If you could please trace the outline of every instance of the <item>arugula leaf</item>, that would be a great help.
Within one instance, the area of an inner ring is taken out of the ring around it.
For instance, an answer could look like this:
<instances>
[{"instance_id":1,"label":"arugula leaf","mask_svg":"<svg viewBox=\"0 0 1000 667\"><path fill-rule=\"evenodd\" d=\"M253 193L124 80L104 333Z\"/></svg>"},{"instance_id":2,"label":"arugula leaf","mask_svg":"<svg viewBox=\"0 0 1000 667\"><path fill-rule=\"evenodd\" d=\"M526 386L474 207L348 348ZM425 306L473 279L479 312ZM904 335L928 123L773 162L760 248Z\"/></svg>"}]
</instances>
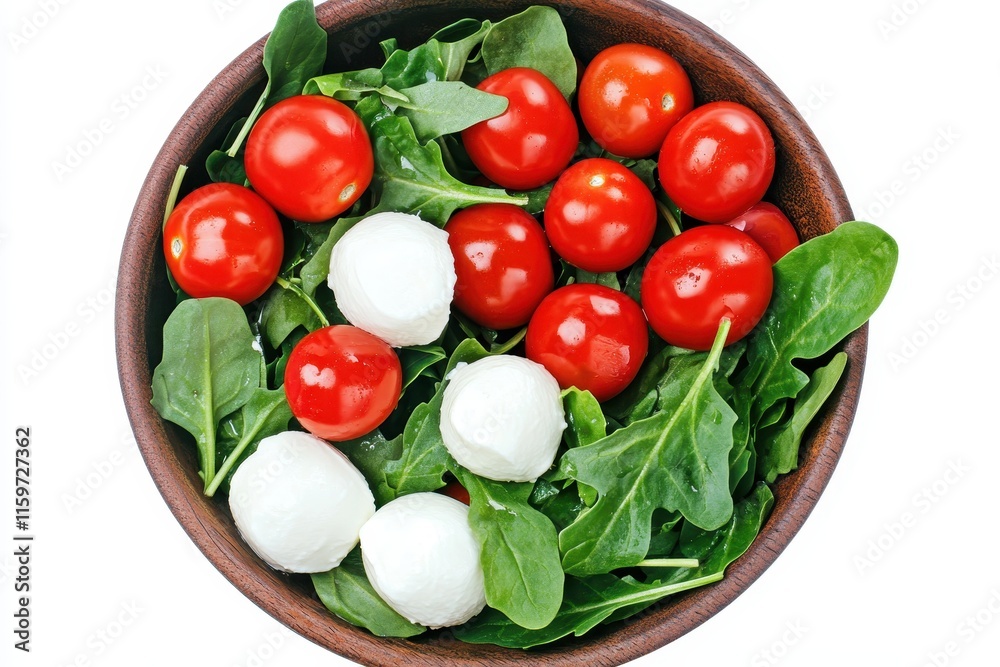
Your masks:
<instances>
[{"instance_id":1,"label":"arugula leaf","mask_svg":"<svg viewBox=\"0 0 1000 667\"><path fill-rule=\"evenodd\" d=\"M551 80L568 100L576 90L577 72L576 61L568 42L566 31L558 12L550 6L532 6L495 24L482 41L482 59L487 71L491 75L511 67L528 67L539 71Z\"/></svg>"},{"instance_id":2,"label":"arugula leaf","mask_svg":"<svg viewBox=\"0 0 1000 667\"><path fill-rule=\"evenodd\" d=\"M469 185L456 180L444 168L440 146L433 140L422 146L418 141L408 118L394 115L378 118L374 123L371 134L374 145L376 170L372 184L380 194L378 209L418 214L424 220L443 227L455 210L479 203L508 203L521 206L527 204L529 198L508 195L502 190Z\"/></svg>"},{"instance_id":3,"label":"arugula leaf","mask_svg":"<svg viewBox=\"0 0 1000 667\"><path fill-rule=\"evenodd\" d=\"M444 65L445 79L449 81L457 81L461 80L466 65L473 50L480 44L492 28L491 22L487 20L481 22L474 19L463 19L436 32L431 38L440 42L441 59Z\"/></svg>"},{"instance_id":4,"label":"arugula leaf","mask_svg":"<svg viewBox=\"0 0 1000 667\"><path fill-rule=\"evenodd\" d=\"M574 448L589 445L605 437L607 426L605 417L600 404L590 391L583 391L575 387L570 387L561 393L567 425L562 437L570 448Z\"/></svg>"},{"instance_id":5,"label":"arugula leaf","mask_svg":"<svg viewBox=\"0 0 1000 667\"><path fill-rule=\"evenodd\" d=\"M448 357L443 347L431 344L432 345L410 346L399 349L399 356L402 368L402 385L403 391L418 377L439 362Z\"/></svg>"},{"instance_id":6,"label":"arugula leaf","mask_svg":"<svg viewBox=\"0 0 1000 667\"><path fill-rule=\"evenodd\" d=\"M170 315L163 328L163 356L152 376L152 404L162 417L186 429L196 440L203 478L207 488L216 474L216 435L219 422L227 415L242 407L253 395L260 385L262 357L254 348L255 342L243 309L233 300L214 298L192 299L181 302Z\"/></svg>"},{"instance_id":7,"label":"arugula leaf","mask_svg":"<svg viewBox=\"0 0 1000 667\"><path fill-rule=\"evenodd\" d=\"M369 68L362 70L329 74L311 78L304 85L302 94L321 94L342 101L358 101L368 93L377 93L385 103L397 104L408 103L408 98L397 90L383 84L383 74L378 68Z\"/></svg>"},{"instance_id":8,"label":"arugula leaf","mask_svg":"<svg viewBox=\"0 0 1000 667\"><path fill-rule=\"evenodd\" d=\"M264 110L282 100L301 93L306 81L320 74L326 58L327 34L317 23L313 0L294 0L281 11L274 27L265 44L262 61L268 78L265 88L248 117L234 126L226 143L229 147L224 151L213 151L206 160L206 168L213 181L225 180L239 184L246 182L240 154L243 144L253 125ZM244 180L237 180L241 174Z\"/></svg>"},{"instance_id":9,"label":"arugula leaf","mask_svg":"<svg viewBox=\"0 0 1000 667\"><path fill-rule=\"evenodd\" d=\"M341 218L330 228L327 238L316 250L312 256L303 266L300 272L302 290L309 296L314 296L318 287L327 280L329 273L331 256L333 247L347 231L367 216L357 216L355 217Z\"/></svg>"},{"instance_id":10,"label":"arugula leaf","mask_svg":"<svg viewBox=\"0 0 1000 667\"><path fill-rule=\"evenodd\" d=\"M603 404L604 413L613 418L625 426L652 415L659 400L658 385L667 372L670 363L675 357L693 354L691 350L671 346L667 346L654 354L647 356L636 377L621 393Z\"/></svg>"},{"instance_id":11,"label":"arugula leaf","mask_svg":"<svg viewBox=\"0 0 1000 667\"><path fill-rule=\"evenodd\" d=\"M444 135L459 132L471 126L501 114L507 109L508 101L505 97L478 90L458 81L435 81L404 89L399 92L407 98L407 102L400 104L400 113L410 120L417 138L423 142Z\"/></svg>"},{"instance_id":12,"label":"arugula leaf","mask_svg":"<svg viewBox=\"0 0 1000 667\"><path fill-rule=\"evenodd\" d=\"M582 513L576 521L560 533L564 570L572 575L597 574L633 565L642 560L649 548L652 511L658 507L679 511L689 521L708 530L721 526L730 518L733 506L728 483L728 452L732 445L732 426L736 418L732 410L719 396L712 381L730 323L724 320L709 356L702 365L688 364L674 381L681 389L652 417L635 422L590 445L566 451L559 466L568 476L597 489L600 495L596 504Z\"/></svg>"},{"instance_id":13,"label":"arugula leaf","mask_svg":"<svg viewBox=\"0 0 1000 667\"><path fill-rule=\"evenodd\" d=\"M774 292L769 307L748 343L749 366L742 378L742 383L752 383L754 397L751 418L754 424L780 400L796 396L808 383L808 377L791 363L797 359L811 359L819 357L868 320L887 293L897 261L898 249L892 237L876 226L865 222L848 222L836 227L832 232L812 239L792 250L774 265Z\"/></svg>"},{"instance_id":14,"label":"arugula leaf","mask_svg":"<svg viewBox=\"0 0 1000 667\"><path fill-rule=\"evenodd\" d=\"M847 361L847 353L840 352L833 357L829 364L815 371L807 386L795 399L793 413L787 422L780 426L759 431L756 440L756 450L758 454L757 473L760 478L770 483L774 481L778 475L787 473L797 468L799 449L804 432L836 387L845 369Z\"/></svg>"},{"instance_id":15,"label":"arugula leaf","mask_svg":"<svg viewBox=\"0 0 1000 667\"><path fill-rule=\"evenodd\" d=\"M482 478L467 471L452 460L450 469L470 494L470 526L481 546L481 563L484 571L487 603L522 627L536 629L546 626L555 616L561 604L565 577L561 567L556 529L550 520L527 502L534 486L530 483L498 482Z\"/></svg>"},{"instance_id":16,"label":"arugula leaf","mask_svg":"<svg viewBox=\"0 0 1000 667\"><path fill-rule=\"evenodd\" d=\"M282 387L271 391L265 387L259 387L242 407L238 416L238 423L231 426L233 433L240 435L239 439L227 454L217 473L205 489L205 495L211 497L225 482L227 486L238 466L254 451L261 440L272 435L286 431L293 416Z\"/></svg>"},{"instance_id":17,"label":"arugula leaf","mask_svg":"<svg viewBox=\"0 0 1000 667\"><path fill-rule=\"evenodd\" d=\"M427 628L411 623L390 607L377 593L367 577L358 545L347 555L339 566L327 572L311 574L311 580L320 600L328 610L351 624L366 628L378 637L411 637L423 633Z\"/></svg>"}]
</instances>

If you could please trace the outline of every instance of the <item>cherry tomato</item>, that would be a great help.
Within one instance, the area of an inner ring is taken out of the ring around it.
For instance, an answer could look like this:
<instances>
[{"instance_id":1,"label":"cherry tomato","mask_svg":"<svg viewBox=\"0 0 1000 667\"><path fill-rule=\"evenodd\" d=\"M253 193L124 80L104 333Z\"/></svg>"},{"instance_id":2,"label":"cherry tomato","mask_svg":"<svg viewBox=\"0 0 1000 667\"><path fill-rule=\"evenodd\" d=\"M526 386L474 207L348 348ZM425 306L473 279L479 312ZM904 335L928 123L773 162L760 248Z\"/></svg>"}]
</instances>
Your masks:
<instances>
[{"instance_id":1,"label":"cherry tomato","mask_svg":"<svg viewBox=\"0 0 1000 667\"><path fill-rule=\"evenodd\" d=\"M538 304L554 287L554 274L546 236L538 222L521 208L508 204L478 204L455 213L445 227L455 263L456 278L454 305L479 324L495 329L507 329L527 323Z\"/></svg>"},{"instance_id":2,"label":"cherry tomato","mask_svg":"<svg viewBox=\"0 0 1000 667\"><path fill-rule=\"evenodd\" d=\"M670 344L694 350L707 350L711 348L723 316L732 321L726 344L735 342L750 332L763 315L770 300L773 285L772 264L766 252L745 233L724 225L707 225L689 229L664 243L652 256L645 269L641 284L641 302L647 318L654 331Z\"/></svg>"},{"instance_id":3,"label":"cherry tomato","mask_svg":"<svg viewBox=\"0 0 1000 667\"><path fill-rule=\"evenodd\" d=\"M615 155L636 158L650 156L658 150L671 127L692 110L694 101L691 83L682 66L668 54L656 48L639 44L625 43L612 46L600 52L587 67L581 80L578 94L580 113L587 130L598 144Z\"/></svg>"},{"instance_id":4,"label":"cherry tomato","mask_svg":"<svg viewBox=\"0 0 1000 667\"><path fill-rule=\"evenodd\" d=\"M538 187L556 178L571 160L577 148L579 136L575 118L569 105L556 86L537 70L520 67L500 71L482 81L476 88L508 98L509 105L503 114L472 126L462 132L462 140L472 162L488 179L505 188L524 190Z\"/></svg>"},{"instance_id":5,"label":"cherry tomato","mask_svg":"<svg viewBox=\"0 0 1000 667\"><path fill-rule=\"evenodd\" d=\"M466 488L461 485L458 481L452 480L444 487L439 492L461 502L466 505L470 505L470 495Z\"/></svg>"},{"instance_id":6,"label":"cherry tomato","mask_svg":"<svg viewBox=\"0 0 1000 667\"><path fill-rule=\"evenodd\" d=\"M395 408L401 392L402 372L399 360L393 349L382 340L358 328L347 325L332 325L309 333L296 345L289 357L284 375L284 389L292 412L301 425L317 436L330 440L339 441L355 438L371 431L381 424Z\"/></svg>"},{"instance_id":7,"label":"cherry tomato","mask_svg":"<svg viewBox=\"0 0 1000 667\"><path fill-rule=\"evenodd\" d=\"M772 180L775 167L775 148L771 133L761 118L749 108L735 102L711 102L695 109L675 125L667 135L659 154L658 167L659 179L669 197L682 211L699 220L715 223L727 222L760 201Z\"/></svg>"},{"instance_id":8,"label":"cherry tomato","mask_svg":"<svg viewBox=\"0 0 1000 667\"><path fill-rule=\"evenodd\" d=\"M605 272L622 270L637 261L649 246L656 228L656 206L651 192L635 174L617 162L602 157L581 160L564 171L553 187L544 211L545 230L554 250L569 263L590 272Z\"/></svg>"},{"instance_id":9,"label":"cherry tomato","mask_svg":"<svg viewBox=\"0 0 1000 667\"><path fill-rule=\"evenodd\" d=\"M800 243L796 230L790 221L778 207L768 202L759 202L726 224L746 233L760 245L767 253L773 262L777 261Z\"/></svg>"},{"instance_id":10,"label":"cherry tomato","mask_svg":"<svg viewBox=\"0 0 1000 667\"><path fill-rule=\"evenodd\" d=\"M244 305L261 296L275 280L281 266L283 251L283 232L276 214L267 202L248 188L228 183L215 183L198 188L182 200L171 213L163 229L163 247L167 265L181 289L192 297L225 297Z\"/></svg>"},{"instance_id":11,"label":"cherry tomato","mask_svg":"<svg viewBox=\"0 0 1000 667\"><path fill-rule=\"evenodd\" d=\"M247 177L254 189L284 215L302 222L318 222L327 220L345 211L359 198L372 179L374 165L372 148L364 125L355 112L339 101L320 95L299 95L280 101L259 117L247 139L245 161Z\"/></svg>"},{"instance_id":12,"label":"cherry tomato","mask_svg":"<svg viewBox=\"0 0 1000 667\"><path fill-rule=\"evenodd\" d=\"M544 299L532 317L526 335L526 357L545 366L563 388L571 386L590 391L600 402L619 394L635 377L648 351L648 336L646 319L637 303L622 293L603 285L576 283L557 289Z\"/></svg>"}]
</instances>

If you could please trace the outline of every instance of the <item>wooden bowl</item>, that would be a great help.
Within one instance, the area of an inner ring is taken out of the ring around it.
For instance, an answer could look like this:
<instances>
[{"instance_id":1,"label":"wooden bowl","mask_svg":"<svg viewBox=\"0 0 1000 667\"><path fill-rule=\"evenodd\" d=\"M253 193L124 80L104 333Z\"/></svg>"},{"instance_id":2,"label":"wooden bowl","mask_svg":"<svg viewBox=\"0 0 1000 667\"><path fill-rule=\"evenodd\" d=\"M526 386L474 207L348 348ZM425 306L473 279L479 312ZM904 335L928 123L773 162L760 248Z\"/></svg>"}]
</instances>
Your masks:
<instances>
[{"instance_id":1,"label":"wooden bowl","mask_svg":"<svg viewBox=\"0 0 1000 667\"><path fill-rule=\"evenodd\" d=\"M856 331L841 345L849 357L847 373L803 445L801 467L775 484L776 506L759 537L719 583L668 599L630 620L596 628L588 635L528 652L460 643L445 632L431 632L412 640L378 638L331 615L316 598L307 576L285 576L267 567L240 539L224 500L204 498L194 448L179 429L161 419L151 406L150 373L161 357L162 327L174 301L165 276L160 237L163 210L173 176L179 164L193 165L186 188L196 186L206 154L220 143L232 120L248 111L263 85L262 38L237 58L207 86L172 130L143 184L128 228L121 259L116 310L117 357L122 388L132 427L150 473L174 515L208 559L247 597L289 628L336 653L365 665L482 665L486 664L617 665L655 650L709 619L739 595L776 559L809 515L835 468L853 420L865 361L867 328ZM782 92L744 55L704 25L656 0L558 0L550 3L561 12L575 51L585 62L603 48L617 42L641 42L666 49L684 65L692 80L698 103L721 99L736 100L756 110L769 125L777 145L777 171L768 199L780 205L806 239L830 230L853 215L836 173L811 131ZM317 7L319 21L330 34L330 61L339 71L380 64L379 40L396 36L404 47L419 44L438 28L466 16L496 19L515 13L531 3L518 0L337 0Z\"/></svg>"}]
</instances>

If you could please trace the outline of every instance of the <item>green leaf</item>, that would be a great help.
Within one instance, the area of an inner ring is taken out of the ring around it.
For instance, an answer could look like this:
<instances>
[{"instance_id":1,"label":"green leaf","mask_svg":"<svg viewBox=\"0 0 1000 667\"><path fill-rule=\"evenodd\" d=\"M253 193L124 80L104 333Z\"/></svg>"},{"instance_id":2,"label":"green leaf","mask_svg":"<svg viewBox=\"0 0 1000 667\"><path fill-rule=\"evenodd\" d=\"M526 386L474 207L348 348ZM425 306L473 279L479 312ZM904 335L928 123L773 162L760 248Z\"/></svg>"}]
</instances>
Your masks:
<instances>
[{"instance_id":1,"label":"green leaf","mask_svg":"<svg viewBox=\"0 0 1000 667\"><path fill-rule=\"evenodd\" d=\"M301 286L304 292L310 296L315 296L317 288L326 281L329 274L331 256L333 247L348 230L367 216L357 216L348 218L340 218L330 229L326 240L318 247L313 255L303 266L300 272Z\"/></svg>"},{"instance_id":2,"label":"green leaf","mask_svg":"<svg viewBox=\"0 0 1000 667\"><path fill-rule=\"evenodd\" d=\"M303 94L321 94L342 101L358 101L368 93L378 93L385 103L402 104L409 102L408 98L403 94L388 86L383 85L383 74L379 69L370 68L362 70L329 74L310 78L303 87Z\"/></svg>"},{"instance_id":3,"label":"green leaf","mask_svg":"<svg viewBox=\"0 0 1000 667\"><path fill-rule=\"evenodd\" d=\"M774 289L769 307L748 344L748 369L742 381L752 383L754 398L751 419L754 424L780 400L794 397L808 384L808 377L791 363L797 359L813 359L821 356L870 318L887 293L897 261L898 249L893 238L876 226L865 222L848 222L793 249L774 265Z\"/></svg>"},{"instance_id":4,"label":"green leaf","mask_svg":"<svg viewBox=\"0 0 1000 667\"><path fill-rule=\"evenodd\" d=\"M443 165L440 146L433 140L422 146L418 141L408 118L391 115L375 121L372 130L376 169L373 183L380 194L378 209L416 214L426 221L443 227L455 210L479 203L508 203L521 206L527 204L528 198L511 196L500 190L464 184L450 175Z\"/></svg>"},{"instance_id":5,"label":"green leaf","mask_svg":"<svg viewBox=\"0 0 1000 667\"><path fill-rule=\"evenodd\" d=\"M464 19L436 32L432 37L440 43L441 60L444 65L445 79L449 81L457 81L461 80L466 65L473 50L481 43L492 27L491 22L487 20L481 22L474 19Z\"/></svg>"},{"instance_id":6,"label":"green leaf","mask_svg":"<svg viewBox=\"0 0 1000 667\"><path fill-rule=\"evenodd\" d=\"M238 145L236 155L231 157L227 151L232 147L238 139L242 141L241 131L248 118L243 117L234 123L222 145L224 149L211 152L206 160L206 170L212 182L227 182L243 186L247 181L246 174L243 163L243 148Z\"/></svg>"},{"instance_id":7,"label":"green leaf","mask_svg":"<svg viewBox=\"0 0 1000 667\"><path fill-rule=\"evenodd\" d=\"M400 91L409 101L400 105L400 112L410 120L417 138L422 142L444 135L459 132L471 126L501 114L507 109L508 101L505 97L478 90L458 81L434 81Z\"/></svg>"},{"instance_id":8,"label":"green leaf","mask_svg":"<svg viewBox=\"0 0 1000 667\"><path fill-rule=\"evenodd\" d=\"M565 28L557 11L548 6L532 6L520 13L509 17L495 24L482 41L482 59L490 75L514 67L525 67L538 70L550 79L568 100L576 90L577 72L576 60L569 45Z\"/></svg>"},{"instance_id":9,"label":"green leaf","mask_svg":"<svg viewBox=\"0 0 1000 667\"><path fill-rule=\"evenodd\" d=\"M238 426L232 431L240 436L231 451L225 453L224 461L214 478L205 490L205 495L212 496L224 483L228 486L233 474L241 463L256 450L257 446L262 439L288 430L288 423L293 416L282 387L271 391L265 387L259 387L241 409L239 415Z\"/></svg>"},{"instance_id":10,"label":"green leaf","mask_svg":"<svg viewBox=\"0 0 1000 667\"><path fill-rule=\"evenodd\" d=\"M659 400L658 386L667 373L670 362L676 357L693 354L692 351L672 346L667 346L654 354L647 356L636 377L623 392L603 404L605 414L613 418L625 426L652 415Z\"/></svg>"},{"instance_id":11,"label":"green leaf","mask_svg":"<svg viewBox=\"0 0 1000 667\"><path fill-rule=\"evenodd\" d=\"M397 496L396 490L389 485L385 466L388 461L400 460L402 453L402 435L388 441L378 429L355 440L334 443L337 448L346 455L362 474L368 483L378 507L385 505Z\"/></svg>"},{"instance_id":12,"label":"green leaf","mask_svg":"<svg viewBox=\"0 0 1000 667\"><path fill-rule=\"evenodd\" d=\"M618 291L622 290L621 289L616 272L595 273L576 268L575 281L578 283L598 284Z\"/></svg>"},{"instance_id":13,"label":"green leaf","mask_svg":"<svg viewBox=\"0 0 1000 667\"><path fill-rule=\"evenodd\" d=\"M384 85L393 89L398 90L429 82L446 80L447 71L441 53L441 46L438 41L433 39L409 51L398 49L390 54L381 69Z\"/></svg>"},{"instance_id":14,"label":"green leaf","mask_svg":"<svg viewBox=\"0 0 1000 667\"><path fill-rule=\"evenodd\" d=\"M723 576L719 573L677 583L665 584L661 583L643 584L630 577L621 578L608 574L584 578L568 577L566 585L564 602L553 622L541 629L531 630L518 626L498 611L488 608L468 623L455 629L454 634L460 640L471 643L491 643L506 647L525 649L549 643L570 635L581 636L623 608L634 609L638 606L647 606L667 596L718 581Z\"/></svg>"},{"instance_id":15,"label":"green leaf","mask_svg":"<svg viewBox=\"0 0 1000 667\"><path fill-rule=\"evenodd\" d=\"M452 471L470 494L470 526L481 546L481 562L485 577L486 599L489 606L502 612L520 626L534 629L544 627L554 618L561 604L565 577L561 567L556 529L550 519L527 503L533 487L530 483L497 482L476 476L452 462Z\"/></svg>"},{"instance_id":16,"label":"green leaf","mask_svg":"<svg viewBox=\"0 0 1000 667\"><path fill-rule=\"evenodd\" d=\"M338 567L324 573L311 574L311 579L320 600L328 610L349 623L366 628L378 637L412 637L422 633L427 629L408 621L385 603L368 580L363 564L359 547L355 547L344 559Z\"/></svg>"},{"instance_id":17,"label":"green leaf","mask_svg":"<svg viewBox=\"0 0 1000 667\"><path fill-rule=\"evenodd\" d=\"M796 397L792 414L789 420L781 426L759 431L756 440L756 447L758 455L757 470L759 477L770 483L774 481L778 475L787 473L797 468L799 449L804 432L836 387L846 367L847 357L846 353L840 352L834 356L829 364L816 370L805 389Z\"/></svg>"},{"instance_id":18,"label":"green leaf","mask_svg":"<svg viewBox=\"0 0 1000 667\"><path fill-rule=\"evenodd\" d=\"M563 437L569 448L574 448L589 445L605 437L607 428L605 417L600 404L590 391L582 391L575 387L570 387L561 393L567 425L563 433Z\"/></svg>"},{"instance_id":19,"label":"green leaf","mask_svg":"<svg viewBox=\"0 0 1000 667\"><path fill-rule=\"evenodd\" d=\"M703 365L688 364L672 381L681 389L668 394L672 397L654 417L635 422L590 445L570 450L562 457L560 468L572 478L597 489L600 495L596 504L582 513L577 520L560 534L564 569L571 574L598 574L633 565L642 560L649 548L652 512L656 507L679 511L689 521L706 529L715 529L729 520L733 508L728 479L728 454L732 444L732 427L737 417L719 395L712 380L729 326L729 320L724 320L713 347Z\"/></svg>"},{"instance_id":20,"label":"green leaf","mask_svg":"<svg viewBox=\"0 0 1000 667\"><path fill-rule=\"evenodd\" d=\"M261 329L272 348L278 349L283 341L297 328L301 326L308 331L312 331L320 327L320 322L317 316L306 302L295 293L280 287L271 289L266 295L260 317Z\"/></svg>"},{"instance_id":21,"label":"green leaf","mask_svg":"<svg viewBox=\"0 0 1000 667\"><path fill-rule=\"evenodd\" d=\"M254 348L255 342L243 309L235 301L219 298L188 299L180 303L168 318L163 330L163 357L152 375L152 404L162 417L186 429L196 439L204 482L207 487L216 474L216 434L219 422L227 415L242 407L260 386L262 356Z\"/></svg>"},{"instance_id":22,"label":"green leaf","mask_svg":"<svg viewBox=\"0 0 1000 667\"><path fill-rule=\"evenodd\" d=\"M432 345L410 346L399 349L399 355L403 373L402 384L403 389L410 385L416 378L439 362L448 356L442 346L430 344Z\"/></svg>"},{"instance_id":23,"label":"green leaf","mask_svg":"<svg viewBox=\"0 0 1000 667\"><path fill-rule=\"evenodd\" d=\"M327 54L327 34L317 23L313 0L294 0L282 10L274 28L265 44L263 55L263 66L268 75L265 109L280 101L301 93L306 82L321 73Z\"/></svg>"}]
</instances>

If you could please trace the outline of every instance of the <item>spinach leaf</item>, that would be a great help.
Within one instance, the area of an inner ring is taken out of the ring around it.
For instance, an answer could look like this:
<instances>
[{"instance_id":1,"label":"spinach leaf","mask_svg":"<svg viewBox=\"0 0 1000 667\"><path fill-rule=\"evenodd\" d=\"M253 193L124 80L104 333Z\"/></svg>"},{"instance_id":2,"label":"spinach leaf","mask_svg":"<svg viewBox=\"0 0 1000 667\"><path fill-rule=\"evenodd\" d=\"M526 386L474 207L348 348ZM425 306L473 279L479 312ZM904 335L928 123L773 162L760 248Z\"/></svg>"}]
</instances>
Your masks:
<instances>
[{"instance_id":1,"label":"spinach leaf","mask_svg":"<svg viewBox=\"0 0 1000 667\"><path fill-rule=\"evenodd\" d=\"M327 34L317 23L313 0L294 0L281 11L263 50L263 66L269 78L265 88L248 117L234 126L230 133L232 140L227 139L228 148L224 151L215 151L207 157L206 168L214 181L224 180L240 184L245 183L245 172L242 165L242 157L238 157L244 142L256 120L265 109L284 99L301 93L306 81L320 74L326 57ZM241 174L244 180L237 180Z\"/></svg>"},{"instance_id":2,"label":"spinach leaf","mask_svg":"<svg viewBox=\"0 0 1000 667\"><path fill-rule=\"evenodd\" d=\"M213 496L223 483L228 483L239 464L255 451L258 444L264 438L286 431L293 415L287 401L283 387L271 391L265 387L259 387L243 406L239 414L238 426L234 427L234 432L239 434L240 438L225 458L217 473L205 489L205 496Z\"/></svg>"},{"instance_id":3,"label":"spinach leaf","mask_svg":"<svg viewBox=\"0 0 1000 667\"><path fill-rule=\"evenodd\" d=\"M152 381L152 404L162 417L186 429L196 440L204 482L207 487L216 475L216 431L221 420L247 403L260 385L262 357L254 348L255 342L244 311L236 302L221 298L188 299L180 303L168 318L163 330L163 358L154 370Z\"/></svg>"},{"instance_id":4,"label":"spinach leaf","mask_svg":"<svg viewBox=\"0 0 1000 667\"><path fill-rule=\"evenodd\" d=\"M409 622L383 601L369 581L365 572L359 546L355 547L344 559L339 566L327 572L311 574L311 579L320 600L328 610L351 624L366 628L378 637L411 637L423 633L427 628Z\"/></svg>"},{"instance_id":5,"label":"spinach leaf","mask_svg":"<svg viewBox=\"0 0 1000 667\"><path fill-rule=\"evenodd\" d=\"M718 394L712 381L729 327L729 320L724 320L713 347L703 365L690 364L673 380L681 390L654 416L633 423L590 445L569 450L562 456L560 468L570 477L597 489L600 495L597 504L581 513L577 520L560 534L564 570L571 574L597 574L633 565L642 560L649 548L652 511L657 507L679 511L688 521L707 529L717 528L729 520L733 508L728 479L728 454L732 444L732 429L736 416Z\"/></svg>"},{"instance_id":6,"label":"spinach leaf","mask_svg":"<svg viewBox=\"0 0 1000 667\"><path fill-rule=\"evenodd\" d=\"M595 273L576 268L575 281L578 283L588 283L601 285L615 290L620 292L621 288L616 272Z\"/></svg>"},{"instance_id":7,"label":"spinach leaf","mask_svg":"<svg viewBox=\"0 0 1000 667\"><path fill-rule=\"evenodd\" d=\"M795 398L793 414L784 425L759 431L756 440L756 449L758 454L757 473L760 478L768 482L773 482L779 474L786 474L798 466L798 454L802 438L806 428L816 415L836 387L846 367L847 357L846 353L840 352L833 357L829 364L816 370L805 389Z\"/></svg>"},{"instance_id":8,"label":"spinach leaf","mask_svg":"<svg viewBox=\"0 0 1000 667\"><path fill-rule=\"evenodd\" d=\"M453 177L444 168L440 146L433 140L422 146L418 141L408 118L390 115L374 121L371 134L374 145L376 170L372 184L380 194L378 209L417 214L426 221L443 227L455 210L479 203L508 203L521 206L527 204L529 198L508 195L501 190L464 184Z\"/></svg>"},{"instance_id":9,"label":"spinach leaf","mask_svg":"<svg viewBox=\"0 0 1000 667\"><path fill-rule=\"evenodd\" d=\"M403 373L402 382L403 391L419 376L425 373L436 364L448 356L442 346L430 344L426 345L405 347L398 350Z\"/></svg>"},{"instance_id":10,"label":"spinach leaf","mask_svg":"<svg viewBox=\"0 0 1000 667\"><path fill-rule=\"evenodd\" d=\"M385 466L386 462L398 460L402 455L402 434L388 441L378 429L357 439L335 443L336 447L349 458L362 474L368 483L378 507L385 505L397 496L396 490L389 485Z\"/></svg>"},{"instance_id":11,"label":"spinach leaf","mask_svg":"<svg viewBox=\"0 0 1000 667\"><path fill-rule=\"evenodd\" d=\"M520 627L498 611L488 608L468 623L455 629L454 634L460 640L471 643L493 643L504 647L525 649L549 643L570 635L581 636L608 618L621 608L629 608L629 616L638 605L647 606L667 596L718 581L723 577L722 572L675 583L661 583L643 584L631 577L620 578L610 574L606 574L583 578L571 577L567 579L563 604L554 620L544 628L533 630Z\"/></svg>"},{"instance_id":12,"label":"spinach leaf","mask_svg":"<svg viewBox=\"0 0 1000 667\"><path fill-rule=\"evenodd\" d=\"M887 293L897 260L898 248L892 237L876 226L865 222L848 222L795 248L774 265L774 293L768 309L748 344L749 366L743 378L744 383L752 383L754 398L751 419L755 423L780 400L796 396L808 383L808 377L791 363L796 359L811 359L819 357L868 320Z\"/></svg>"},{"instance_id":13,"label":"spinach leaf","mask_svg":"<svg viewBox=\"0 0 1000 667\"><path fill-rule=\"evenodd\" d=\"M481 43L492 27L491 22L487 20L481 22L474 19L463 19L436 32L431 38L439 42L441 57L445 72L445 80L452 81L457 81L461 80L466 65L473 50Z\"/></svg>"},{"instance_id":14,"label":"spinach leaf","mask_svg":"<svg viewBox=\"0 0 1000 667\"><path fill-rule=\"evenodd\" d=\"M444 135L459 132L475 124L501 114L507 109L508 101L505 97L478 90L458 81L435 81L404 89L399 92L407 98L407 103L400 103L400 113L410 120L417 138L422 142Z\"/></svg>"},{"instance_id":15,"label":"spinach leaf","mask_svg":"<svg viewBox=\"0 0 1000 667\"><path fill-rule=\"evenodd\" d=\"M314 296L318 287L327 280L329 273L331 256L333 247L348 230L367 216L356 216L358 217L341 218L330 228L326 239L315 251L311 257L303 266L300 272L301 286L304 292L310 296Z\"/></svg>"},{"instance_id":16,"label":"spinach leaf","mask_svg":"<svg viewBox=\"0 0 1000 667\"><path fill-rule=\"evenodd\" d=\"M562 391L562 399L567 426L563 433L563 437L569 448L574 448L589 445L605 437L607 426L604 414L598 401L589 391L582 391L574 386Z\"/></svg>"},{"instance_id":17,"label":"spinach leaf","mask_svg":"<svg viewBox=\"0 0 1000 667\"><path fill-rule=\"evenodd\" d=\"M342 101L358 101L368 93L377 93L385 103L394 105L408 102L408 98L397 90L383 84L384 79L383 74L378 68L368 68L363 70L348 72L328 74L311 78L304 85L302 94L321 94Z\"/></svg>"},{"instance_id":18,"label":"spinach leaf","mask_svg":"<svg viewBox=\"0 0 1000 667\"><path fill-rule=\"evenodd\" d=\"M577 72L576 60L569 45L565 28L557 11L548 6L532 6L520 13L509 17L493 25L483 40L481 50L483 63L490 75L512 67L528 67L539 71L551 80L568 100L576 90Z\"/></svg>"},{"instance_id":19,"label":"spinach leaf","mask_svg":"<svg viewBox=\"0 0 1000 667\"><path fill-rule=\"evenodd\" d=\"M533 629L544 627L554 618L561 604L565 577L560 562L557 533L551 521L527 502L534 486L529 483L496 482L472 474L451 460L451 470L470 494L470 526L481 546L481 563L484 571L487 605L503 613L520 626Z\"/></svg>"},{"instance_id":20,"label":"spinach leaf","mask_svg":"<svg viewBox=\"0 0 1000 667\"><path fill-rule=\"evenodd\" d=\"M441 47L438 41L433 39L409 51L398 49L390 54L381 69L385 86L398 90L429 82L445 80L447 72L441 53Z\"/></svg>"},{"instance_id":21,"label":"spinach leaf","mask_svg":"<svg viewBox=\"0 0 1000 667\"><path fill-rule=\"evenodd\" d=\"M694 354L689 350L672 346L668 346L647 357L636 377L623 392L603 404L604 413L613 418L625 426L652 415L659 398L658 384L665 375L672 359L679 356Z\"/></svg>"},{"instance_id":22,"label":"spinach leaf","mask_svg":"<svg viewBox=\"0 0 1000 667\"><path fill-rule=\"evenodd\" d=\"M278 349L283 341L298 327L302 327L308 331L313 331L321 326L320 320L309 304L292 291L278 287L270 289L263 304L260 317L261 329L272 348Z\"/></svg>"}]
</instances>

